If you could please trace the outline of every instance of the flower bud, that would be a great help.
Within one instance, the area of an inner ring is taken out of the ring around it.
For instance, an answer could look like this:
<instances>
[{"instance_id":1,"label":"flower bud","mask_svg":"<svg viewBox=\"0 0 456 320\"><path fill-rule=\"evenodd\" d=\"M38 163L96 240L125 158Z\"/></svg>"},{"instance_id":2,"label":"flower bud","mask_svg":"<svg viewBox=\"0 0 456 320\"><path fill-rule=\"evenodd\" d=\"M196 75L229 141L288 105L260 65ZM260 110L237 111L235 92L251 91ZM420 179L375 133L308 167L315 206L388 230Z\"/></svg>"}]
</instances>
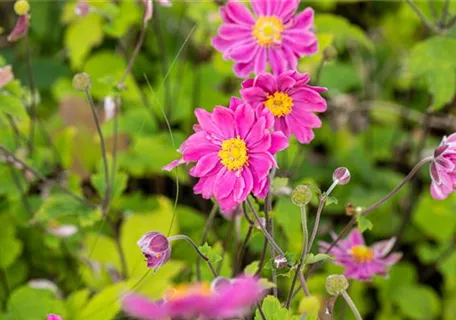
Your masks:
<instances>
[{"instance_id":1,"label":"flower bud","mask_svg":"<svg viewBox=\"0 0 456 320\"><path fill-rule=\"evenodd\" d=\"M149 232L142 236L137 243L141 249L146 259L148 268L155 268L156 270L168 261L171 255L171 247L169 243L168 238L159 232Z\"/></svg>"},{"instance_id":2,"label":"flower bud","mask_svg":"<svg viewBox=\"0 0 456 320\"><path fill-rule=\"evenodd\" d=\"M73 86L76 90L81 91L85 91L89 89L91 85L91 80L90 76L86 73L84 72L83 72L76 74L73 78Z\"/></svg>"},{"instance_id":3,"label":"flower bud","mask_svg":"<svg viewBox=\"0 0 456 320\"><path fill-rule=\"evenodd\" d=\"M63 319L59 316L54 314L48 314L47 316L47 320L61 320Z\"/></svg>"},{"instance_id":4,"label":"flower bud","mask_svg":"<svg viewBox=\"0 0 456 320\"><path fill-rule=\"evenodd\" d=\"M14 10L16 14L20 16L24 15L28 13L30 9L30 5L29 5L28 1L24 0L19 0L15 2L14 6Z\"/></svg>"},{"instance_id":5,"label":"flower bud","mask_svg":"<svg viewBox=\"0 0 456 320\"><path fill-rule=\"evenodd\" d=\"M286 257L282 255L279 255L275 257L273 262L276 269L282 269L288 266L288 261Z\"/></svg>"},{"instance_id":6,"label":"flower bud","mask_svg":"<svg viewBox=\"0 0 456 320\"><path fill-rule=\"evenodd\" d=\"M344 167L340 167L336 169L333 174L333 181L337 181L339 185L344 185L349 183L351 177L350 173L348 169Z\"/></svg>"},{"instance_id":7,"label":"flower bud","mask_svg":"<svg viewBox=\"0 0 456 320\"><path fill-rule=\"evenodd\" d=\"M7 40L10 42L14 42L20 39L26 35L29 29L30 25L30 15L26 14L19 16L15 25L13 29L9 35L8 34Z\"/></svg>"},{"instance_id":8,"label":"flower bud","mask_svg":"<svg viewBox=\"0 0 456 320\"><path fill-rule=\"evenodd\" d=\"M74 11L77 16L82 17L86 16L89 12L90 10L90 6L88 2L84 1L78 1L78 2L75 7Z\"/></svg>"},{"instance_id":9,"label":"flower bud","mask_svg":"<svg viewBox=\"0 0 456 320\"><path fill-rule=\"evenodd\" d=\"M348 287L349 285L347 279L342 275L331 275L327 277L326 282L326 289L329 294L335 296L339 295L342 291L345 291Z\"/></svg>"},{"instance_id":10,"label":"flower bud","mask_svg":"<svg viewBox=\"0 0 456 320\"><path fill-rule=\"evenodd\" d=\"M312 198L312 193L310 189L307 186L303 185L299 185L292 191L291 195L291 199L294 204L301 207L304 206L310 202Z\"/></svg>"},{"instance_id":11,"label":"flower bud","mask_svg":"<svg viewBox=\"0 0 456 320\"><path fill-rule=\"evenodd\" d=\"M320 303L319 299L315 296L307 296L309 297L304 297L301 301L299 305L299 311L300 313L304 313L307 315L317 315L320 310Z\"/></svg>"}]
</instances>

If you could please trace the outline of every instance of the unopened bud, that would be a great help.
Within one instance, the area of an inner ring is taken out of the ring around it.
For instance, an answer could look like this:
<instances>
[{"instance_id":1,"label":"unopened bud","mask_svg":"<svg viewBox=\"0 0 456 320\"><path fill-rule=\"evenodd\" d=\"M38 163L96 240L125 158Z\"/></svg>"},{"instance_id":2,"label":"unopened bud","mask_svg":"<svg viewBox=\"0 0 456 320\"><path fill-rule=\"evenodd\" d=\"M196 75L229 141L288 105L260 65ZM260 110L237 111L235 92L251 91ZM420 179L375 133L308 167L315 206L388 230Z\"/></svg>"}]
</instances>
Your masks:
<instances>
[{"instance_id":1,"label":"unopened bud","mask_svg":"<svg viewBox=\"0 0 456 320\"><path fill-rule=\"evenodd\" d=\"M84 72L83 72L76 74L73 78L73 86L76 90L81 91L85 91L89 89L91 85L91 80L90 76L86 73Z\"/></svg>"},{"instance_id":2,"label":"unopened bud","mask_svg":"<svg viewBox=\"0 0 456 320\"><path fill-rule=\"evenodd\" d=\"M279 255L274 258L274 265L276 269L282 269L288 266L288 261L286 257L282 255Z\"/></svg>"},{"instance_id":3,"label":"unopened bud","mask_svg":"<svg viewBox=\"0 0 456 320\"><path fill-rule=\"evenodd\" d=\"M14 10L16 14L20 16L24 15L28 13L30 9L30 5L29 5L28 1L24 0L19 0L15 2L14 6Z\"/></svg>"},{"instance_id":4,"label":"unopened bud","mask_svg":"<svg viewBox=\"0 0 456 320\"><path fill-rule=\"evenodd\" d=\"M337 181L339 185L344 185L349 183L351 177L350 173L348 169L344 167L340 167L336 169L333 174L333 181Z\"/></svg>"},{"instance_id":5,"label":"unopened bud","mask_svg":"<svg viewBox=\"0 0 456 320\"><path fill-rule=\"evenodd\" d=\"M75 7L74 11L76 15L82 17L86 16L89 12L90 10L90 6L88 2L84 1L78 1L78 2Z\"/></svg>"},{"instance_id":6,"label":"unopened bud","mask_svg":"<svg viewBox=\"0 0 456 320\"><path fill-rule=\"evenodd\" d=\"M320 302L318 298L314 296L307 296L309 297L304 297L301 301L299 305L299 311L300 313L304 313L307 315L314 315L319 313L320 309Z\"/></svg>"},{"instance_id":7,"label":"unopened bud","mask_svg":"<svg viewBox=\"0 0 456 320\"><path fill-rule=\"evenodd\" d=\"M331 275L327 277L326 282L326 288L327 292L331 295L336 296L340 294L347 289L348 289L349 285L347 279L342 275Z\"/></svg>"},{"instance_id":8,"label":"unopened bud","mask_svg":"<svg viewBox=\"0 0 456 320\"><path fill-rule=\"evenodd\" d=\"M310 189L307 186L303 185L299 185L292 191L291 195L291 199L294 204L301 207L304 206L310 202L312 198L312 193Z\"/></svg>"}]
</instances>

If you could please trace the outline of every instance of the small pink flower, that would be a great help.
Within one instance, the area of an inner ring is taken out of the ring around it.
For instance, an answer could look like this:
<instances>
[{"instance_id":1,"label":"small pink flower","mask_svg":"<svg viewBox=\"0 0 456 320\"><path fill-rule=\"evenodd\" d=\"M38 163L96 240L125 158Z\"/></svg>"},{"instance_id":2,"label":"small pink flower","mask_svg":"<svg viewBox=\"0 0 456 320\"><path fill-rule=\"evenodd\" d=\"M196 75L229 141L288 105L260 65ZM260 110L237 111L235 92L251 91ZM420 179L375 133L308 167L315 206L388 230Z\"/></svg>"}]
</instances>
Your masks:
<instances>
[{"instance_id":1,"label":"small pink flower","mask_svg":"<svg viewBox=\"0 0 456 320\"><path fill-rule=\"evenodd\" d=\"M0 89L7 85L10 82L14 79L14 74L13 74L11 65L7 65L5 66L0 68Z\"/></svg>"},{"instance_id":2,"label":"small pink flower","mask_svg":"<svg viewBox=\"0 0 456 320\"><path fill-rule=\"evenodd\" d=\"M430 173L432 181L430 189L431 194L434 199L439 200L447 198L456 188L456 133L452 133L449 137L444 137L439 147L435 150L433 159L430 166Z\"/></svg>"},{"instance_id":3,"label":"small pink flower","mask_svg":"<svg viewBox=\"0 0 456 320\"><path fill-rule=\"evenodd\" d=\"M47 316L47 320L61 320L63 319L59 316L54 314L50 314L48 315Z\"/></svg>"},{"instance_id":4,"label":"small pink flower","mask_svg":"<svg viewBox=\"0 0 456 320\"><path fill-rule=\"evenodd\" d=\"M122 301L123 309L128 315L144 320L156 320L168 318L191 319L220 319L237 318L248 313L252 305L262 298L265 292L264 288L256 278L242 276L232 280L224 278L219 278L214 280L211 286L205 283L193 284L187 286L181 285L169 291L165 296L163 300L157 301L151 301L145 298L139 296L133 295L128 296Z\"/></svg>"},{"instance_id":5,"label":"small pink flower","mask_svg":"<svg viewBox=\"0 0 456 320\"><path fill-rule=\"evenodd\" d=\"M91 9L90 5L87 1L81 0L76 3L76 5L74 11L77 16L83 17L89 14L89 13Z\"/></svg>"},{"instance_id":6,"label":"small pink flower","mask_svg":"<svg viewBox=\"0 0 456 320\"><path fill-rule=\"evenodd\" d=\"M8 35L7 40L10 42L14 42L18 40L27 34L30 24L30 15L28 14L24 14L26 15L22 15L18 16L18 19L15 26L10 34Z\"/></svg>"},{"instance_id":7,"label":"small pink flower","mask_svg":"<svg viewBox=\"0 0 456 320\"><path fill-rule=\"evenodd\" d=\"M288 141L282 132L270 132L273 125L273 117L271 113L259 109L255 110L248 104L237 98L232 98L230 102L230 108L219 106L215 107L212 113L202 109L196 109L195 113L199 124L194 126L195 133L188 138L180 147L178 151L183 155L182 160L177 160L164 167L164 170L169 170L182 163L197 162L195 166L189 171L191 176L200 178L194 189L195 194L202 194L203 198L208 199L214 196L223 211L231 211L239 204L243 202L251 192L258 197L263 199L266 195L269 187L268 174L272 167L278 166L273 155L288 146Z\"/></svg>"},{"instance_id":8,"label":"small pink flower","mask_svg":"<svg viewBox=\"0 0 456 320\"><path fill-rule=\"evenodd\" d=\"M140 238L140 239L137 243L147 260L147 268L155 268L155 271L168 261L171 255L171 247L168 240L166 236L159 232L148 232Z\"/></svg>"},{"instance_id":9,"label":"small pink flower","mask_svg":"<svg viewBox=\"0 0 456 320\"><path fill-rule=\"evenodd\" d=\"M340 265L345 267L344 275L348 278L356 279L365 281L372 280L375 274L386 276L388 272L389 267L399 261L403 257L401 253L390 253L396 241L394 237L388 240L382 241L375 243L370 247L366 246L361 232L357 229L353 229L346 239L339 241L337 245L328 252L335 257L335 264ZM320 251L324 252L329 248L330 244L320 240ZM332 235L334 240L338 237L336 235Z\"/></svg>"},{"instance_id":10,"label":"small pink flower","mask_svg":"<svg viewBox=\"0 0 456 320\"><path fill-rule=\"evenodd\" d=\"M312 86L308 85L310 78L309 74L302 74L296 71L287 71L277 76L267 73L262 73L255 77L244 81L240 92L244 100L251 104L252 106L270 111L275 117L274 129L283 132L288 138L292 133L302 143L308 143L315 137L312 129L321 127L321 121L313 112L322 112L326 111L327 103L320 93L325 92L326 88Z\"/></svg>"},{"instance_id":11,"label":"small pink flower","mask_svg":"<svg viewBox=\"0 0 456 320\"><path fill-rule=\"evenodd\" d=\"M292 70L296 69L298 59L302 56L315 54L318 50L317 38L312 30L314 13L311 8L307 8L302 12L296 15L300 0L269 1L265 0L250 0L254 15L243 5L237 1L232 0L219 10L224 24L218 29L218 35L212 39L212 45L223 54L224 59L235 61L234 72L240 77L247 77L252 71L256 74L266 71L269 62L273 73L279 74L287 70Z\"/></svg>"}]
</instances>

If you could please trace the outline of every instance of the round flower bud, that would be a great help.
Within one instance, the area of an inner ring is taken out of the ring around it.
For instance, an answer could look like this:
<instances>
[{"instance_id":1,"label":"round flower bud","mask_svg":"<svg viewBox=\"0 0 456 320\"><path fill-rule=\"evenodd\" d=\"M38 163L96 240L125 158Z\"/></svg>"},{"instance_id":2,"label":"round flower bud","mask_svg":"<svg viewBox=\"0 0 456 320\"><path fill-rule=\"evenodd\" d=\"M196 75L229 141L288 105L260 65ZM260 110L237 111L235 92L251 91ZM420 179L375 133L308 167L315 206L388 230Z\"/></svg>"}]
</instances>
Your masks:
<instances>
[{"instance_id":1,"label":"round flower bud","mask_svg":"<svg viewBox=\"0 0 456 320\"><path fill-rule=\"evenodd\" d=\"M312 193L310 189L307 186L303 185L299 185L292 191L291 195L291 199L294 204L301 207L307 204L311 201L312 197Z\"/></svg>"},{"instance_id":2,"label":"round flower bud","mask_svg":"<svg viewBox=\"0 0 456 320\"><path fill-rule=\"evenodd\" d=\"M78 2L75 7L74 11L76 15L82 17L86 16L89 12L90 10L90 6L88 2L84 1L78 1Z\"/></svg>"},{"instance_id":3,"label":"round flower bud","mask_svg":"<svg viewBox=\"0 0 456 320\"><path fill-rule=\"evenodd\" d=\"M166 236L159 232L149 232L142 236L137 243L146 259L148 269L149 268L159 268L168 261L171 255L171 247L168 240Z\"/></svg>"},{"instance_id":4,"label":"round flower bud","mask_svg":"<svg viewBox=\"0 0 456 320\"><path fill-rule=\"evenodd\" d=\"M282 255L279 255L275 257L273 262L276 269L283 269L283 268L287 267L288 263L287 258Z\"/></svg>"},{"instance_id":5,"label":"round flower bud","mask_svg":"<svg viewBox=\"0 0 456 320\"><path fill-rule=\"evenodd\" d=\"M351 177L350 173L348 169L344 167L340 167L336 169L333 174L333 181L337 181L339 185L344 185L349 183Z\"/></svg>"},{"instance_id":6,"label":"round flower bud","mask_svg":"<svg viewBox=\"0 0 456 320\"><path fill-rule=\"evenodd\" d=\"M225 277L216 277L211 283L211 291L217 293L228 286L232 283L230 279Z\"/></svg>"},{"instance_id":7,"label":"round flower bud","mask_svg":"<svg viewBox=\"0 0 456 320\"><path fill-rule=\"evenodd\" d=\"M89 89L91 85L91 80L90 76L86 73L84 72L83 72L76 74L73 78L73 86L76 90L80 91L84 91Z\"/></svg>"},{"instance_id":8,"label":"round flower bud","mask_svg":"<svg viewBox=\"0 0 456 320\"><path fill-rule=\"evenodd\" d=\"M315 296L310 296L308 297L304 297L301 301L299 305L299 311L300 313L304 313L307 315L313 315L318 314L321 305L319 299Z\"/></svg>"},{"instance_id":9,"label":"round flower bud","mask_svg":"<svg viewBox=\"0 0 456 320\"><path fill-rule=\"evenodd\" d=\"M24 0L19 0L15 2L14 6L14 10L16 14L20 16L25 15L29 12L30 8L28 1Z\"/></svg>"},{"instance_id":10,"label":"round flower bud","mask_svg":"<svg viewBox=\"0 0 456 320\"><path fill-rule=\"evenodd\" d=\"M326 282L326 289L329 294L335 296L339 295L341 292L346 290L349 286L347 279L342 275L331 275L327 277Z\"/></svg>"}]
</instances>

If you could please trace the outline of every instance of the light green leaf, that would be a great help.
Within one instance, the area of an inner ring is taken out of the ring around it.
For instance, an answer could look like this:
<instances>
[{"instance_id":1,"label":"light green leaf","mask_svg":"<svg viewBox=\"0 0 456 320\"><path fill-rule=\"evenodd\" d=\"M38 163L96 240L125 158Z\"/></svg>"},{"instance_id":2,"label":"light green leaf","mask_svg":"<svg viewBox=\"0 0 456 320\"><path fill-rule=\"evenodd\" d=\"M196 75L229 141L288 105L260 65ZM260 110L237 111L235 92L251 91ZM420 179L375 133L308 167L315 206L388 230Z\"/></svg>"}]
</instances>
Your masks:
<instances>
[{"instance_id":1,"label":"light green leaf","mask_svg":"<svg viewBox=\"0 0 456 320\"><path fill-rule=\"evenodd\" d=\"M128 29L134 25L138 25L142 23L141 15L141 11L137 3L128 0L124 0L120 2L120 3L118 8L112 5L113 10L112 11L113 18L111 20L110 24L105 25L104 29L107 34L113 37L118 38L122 37L127 33Z\"/></svg>"},{"instance_id":2,"label":"light green leaf","mask_svg":"<svg viewBox=\"0 0 456 320\"><path fill-rule=\"evenodd\" d=\"M214 264L222 260L222 257L213 250L212 251L212 247L206 242L203 246L199 246L200 251L207 257L212 264Z\"/></svg>"},{"instance_id":3,"label":"light green leaf","mask_svg":"<svg viewBox=\"0 0 456 320\"><path fill-rule=\"evenodd\" d=\"M112 198L116 198L122 195L123 191L126 189L127 185L128 177L125 173L117 172L114 177L115 181L114 182L113 189L111 192ZM105 182L104 171L102 170L95 174L91 175L91 181L101 198L105 198Z\"/></svg>"},{"instance_id":4,"label":"light green leaf","mask_svg":"<svg viewBox=\"0 0 456 320\"><path fill-rule=\"evenodd\" d=\"M66 302L66 307L67 309L71 315L75 315L79 313L87 303L89 299L90 294L90 290L88 289L83 289L74 292L69 296Z\"/></svg>"},{"instance_id":5,"label":"light green leaf","mask_svg":"<svg viewBox=\"0 0 456 320\"><path fill-rule=\"evenodd\" d=\"M431 288L420 285L411 285L400 287L397 292L392 298L398 305L402 313L409 318L418 320L433 319L437 317L440 313L440 309L441 307L439 297Z\"/></svg>"},{"instance_id":6,"label":"light green leaf","mask_svg":"<svg viewBox=\"0 0 456 320\"><path fill-rule=\"evenodd\" d=\"M127 288L125 281L114 285L108 286L100 292L95 295L87 304L81 313L77 314L76 320L110 320L114 318L116 314L120 311L121 306L120 305L121 295Z\"/></svg>"},{"instance_id":7,"label":"light green leaf","mask_svg":"<svg viewBox=\"0 0 456 320\"><path fill-rule=\"evenodd\" d=\"M14 237L4 236L0 236L0 268L6 268L13 264L19 256L21 254L23 246L21 242Z\"/></svg>"},{"instance_id":8,"label":"light green leaf","mask_svg":"<svg viewBox=\"0 0 456 320\"><path fill-rule=\"evenodd\" d=\"M247 275L253 276L258 271L259 267L259 261L253 261L253 262L249 264L249 265L245 267L244 272Z\"/></svg>"},{"instance_id":9,"label":"light green leaf","mask_svg":"<svg viewBox=\"0 0 456 320\"><path fill-rule=\"evenodd\" d=\"M336 204L337 206L338 202L338 199L332 196L326 196L326 203L325 205L327 206L332 204Z\"/></svg>"},{"instance_id":10,"label":"light green leaf","mask_svg":"<svg viewBox=\"0 0 456 320\"><path fill-rule=\"evenodd\" d=\"M288 320L292 319L292 316L288 309L281 307L280 301L276 298L272 296L267 296L263 301L262 306L262 310L266 320ZM257 310L255 314L255 320L261 320L262 318L258 310Z\"/></svg>"},{"instance_id":11,"label":"light green leaf","mask_svg":"<svg viewBox=\"0 0 456 320\"><path fill-rule=\"evenodd\" d=\"M442 68L434 69L426 74L427 84L429 92L433 95L433 99L432 108L436 111L440 109L453 100L456 88L456 78L455 69L451 67L447 68Z\"/></svg>"},{"instance_id":12,"label":"light green leaf","mask_svg":"<svg viewBox=\"0 0 456 320\"><path fill-rule=\"evenodd\" d=\"M320 261L333 259L333 257L331 255L327 254L319 253L315 255L312 253L310 253L306 255L305 262L307 264L312 264L316 263Z\"/></svg>"},{"instance_id":13,"label":"light green leaf","mask_svg":"<svg viewBox=\"0 0 456 320\"><path fill-rule=\"evenodd\" d=\"M19 118L25 118L27 117L27 113L20 99L14 96L0 94L0 112L4 112L12 116L15 116Z\"/></svg>"},{"instance_id":14,"label":"light green leaf","mask_svg":"<svg viewBox=\"0 0 456 320\"><path fill-rule=\"evenodd\" d=\"M365 232L367 230L372 230L373 226L372 222L364 215L360 214L358 214L356 218L357 224L359 229L361 233Z\"/></svg>"},{"instance_id":15,"label":"light green leaf","mask_svg":"<svg viewBox=\"0 0 456 320\"><path fill-rule=\"evenodd\" d=\"M92 49L94 47L100 44L103 38L103 33L102 29L103 17L95 12L84 17L79 18L72 22L66 30L64 40L65 45L68 50L71 66L74 68L80 68Z\"/></svg>"},{"instance_id":16,"label":"light green leaf","mask_svg":"<svg viewBox=\"0 0 456 320\"><path fill-rule=\"evenodd\" d=\"M428 72L432 72L437 69L452 68L456 67L456 61L454 58L456 50L456 39L439 36L435 36L419 43L413 47L410 55L409 68L410 70L415 76L427 74Z\"/></svg>"}]
</instances>

